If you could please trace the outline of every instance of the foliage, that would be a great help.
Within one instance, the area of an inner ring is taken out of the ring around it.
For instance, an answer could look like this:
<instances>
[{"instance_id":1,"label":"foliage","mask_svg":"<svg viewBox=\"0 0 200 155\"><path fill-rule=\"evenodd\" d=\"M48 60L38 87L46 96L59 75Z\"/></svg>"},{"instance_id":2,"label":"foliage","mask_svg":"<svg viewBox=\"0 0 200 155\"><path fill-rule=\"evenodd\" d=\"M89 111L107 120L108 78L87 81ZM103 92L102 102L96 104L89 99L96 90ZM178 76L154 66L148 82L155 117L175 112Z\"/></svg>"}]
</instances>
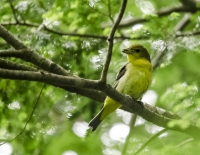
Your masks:
<instances>
[{"instance_id":1,"label":"foliage","mask_svg":"<svg viewBox=\"0 0 200 155\"><path fill-rule=\"evenodd\" d=\"M30 116L41 90L42 92L35 110L23 133L18 137L9 143L12 147L12 155L26 154L71 155L79 154L84 155L93 154L97 155L106 154L112 155L129 154L134 154L145 142L162 128L144 120L138 116L134 127L131 129L131 119L130 113L119 111L115 114L110 115L101 125L95 133L88 132L86 136L87 123L101 108L102 104L89 98L79 95L51 85L47 85L42 89L43 83L28 81L1 79L0 86L0 138L2 142L14 138L17 134L21 132ZM112 59L107 77L108 83L112 83L118 70L126 63L126 57L119 51L133 43L139 43L144 45L150 53L152 58L156 60L154 74L152 81L152 85L149 89L153 91L156 96L155 105L179 115L183 119L173 120L167 125L172 126L179 126L185 129L191 122L200 128L200 97L198 90L200 87L200 77L199 62L200 58L199 25L199 8L190 12L189 7L182 11L173 11L162 15L162 9L184 6L186 0L178 1L170 0L166 1L154 0L129 0L127 5L126 10L115 36ZM27 1L19 0L2 0L0 7L0 23L9 31L31 48L41 55L51 60L66 69L74 75L88 79L99 79L106 57L108 45L107 38L111 30L111 28L119 13L121 1L117 0L67 0L63 1L55 0L31 0ZM141 154L168 154L181 155L196 154L200 151L200 142L191 139L189 135L174 131L166 131L165 133L157 137L146 147L142 150ZM41 69L32 64L16 58L7 58L3 57L3 59L21 64L27 65ZM0 38L0 50L12 49L12 47ZM138 19L142 20L129 25L128 21ZM124 132L121 130L117 129L117 125L122 125ZM182 23L183 19L187 18L187 14L189 19ZM152 96L145 102L149 103L152 98ZM158 54L160 54L159 59L155 59ZM130 127L130 132L126 131ZM4 147L3 144L0 149Z\"/></svg>"}]
</instances>

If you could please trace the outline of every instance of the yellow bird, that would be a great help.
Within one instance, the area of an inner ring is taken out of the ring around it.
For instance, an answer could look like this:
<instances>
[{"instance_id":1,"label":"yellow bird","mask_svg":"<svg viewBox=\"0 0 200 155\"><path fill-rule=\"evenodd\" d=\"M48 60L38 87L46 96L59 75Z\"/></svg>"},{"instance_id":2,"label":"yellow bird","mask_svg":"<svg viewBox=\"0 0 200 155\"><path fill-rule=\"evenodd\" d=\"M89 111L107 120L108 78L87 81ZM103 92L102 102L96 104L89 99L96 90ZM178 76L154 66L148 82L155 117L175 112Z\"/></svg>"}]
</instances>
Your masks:
<instances>
[{"instance_id":1,"label":"yellow bird","mask_svg":"<svg viewBox=\"0 0 200 155\"><path fill-rule=\"evenodd\" d=\"M116 80L114 83L113 87L118 91L123 94L128 95L132 97L137 100L140 99L145 92L148 88L151 82L152 71L152 67L150 59L150 56L146 48L139 44L135 44L126 49L125 48L122 52L127 54L128 63L122 68L121 69L117 75ZM89 126L92 127L92 131L95 131L103 119L118 108L120 108L122 105L111 98L107 96L104 102L104 104L100 112L90 121Z\"/></svg>"}]
</instances>

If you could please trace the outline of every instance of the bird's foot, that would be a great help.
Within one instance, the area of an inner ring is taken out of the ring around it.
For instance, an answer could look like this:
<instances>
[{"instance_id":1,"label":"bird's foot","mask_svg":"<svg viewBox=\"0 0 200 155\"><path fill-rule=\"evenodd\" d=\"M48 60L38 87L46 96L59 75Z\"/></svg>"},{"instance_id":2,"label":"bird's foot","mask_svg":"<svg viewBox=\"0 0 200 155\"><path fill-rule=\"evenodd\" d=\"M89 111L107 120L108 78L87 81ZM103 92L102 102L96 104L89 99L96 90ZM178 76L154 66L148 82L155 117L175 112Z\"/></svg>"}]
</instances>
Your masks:
<instances>
[{"instance_id":1,"label":"bird's foot","mask_svg":"<svg viewBox=\"0 0 200 155\"><path fill-rule=\"evenodd\" d=\"M144 107L144 105L142 101L137 101L138 104L142 107Z\"/></svg>"},{"instance_id":2,"label":"bird's foot","mask_svg":"<svg viewBox=\"0 0 200 155\"><path fill-rule=\"evenodd\" d=\"M133 100L133 97L129 95L125 94L125 98L126 96L129 100ZM139 101L135 101L142 107L144 107L144 106L143 102Z\"/></svg>"},{"instance_id":3,"label":"bird's foot","mask_svg":"<svg viewBox=\"0 0 200 155\"><path fill-rule=\"evenodd\" d=\"M131 100L133 100L133 98L129 95L125 94L125 98L126 97Z\"/></svg>"}]
</instances>

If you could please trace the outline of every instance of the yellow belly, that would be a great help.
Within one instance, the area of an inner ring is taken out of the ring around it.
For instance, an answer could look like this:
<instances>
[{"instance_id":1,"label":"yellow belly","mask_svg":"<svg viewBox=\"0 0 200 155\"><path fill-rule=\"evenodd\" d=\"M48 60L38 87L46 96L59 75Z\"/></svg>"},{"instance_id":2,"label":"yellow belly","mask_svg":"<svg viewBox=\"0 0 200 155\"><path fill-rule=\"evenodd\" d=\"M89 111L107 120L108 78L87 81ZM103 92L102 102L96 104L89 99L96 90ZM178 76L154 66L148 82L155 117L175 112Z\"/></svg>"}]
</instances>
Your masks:
<instances>
[{"instance_id":1,"label":"yellow belly","mask_svg":"<svg viewBox=\"0 0 200 155\"><path fill-rule=\"evenodd\" d=\"M126 94L131 96L136 99L139 99L144 93L147 89L150 84L151 78L151 70L147 68L143 68L137 69L138 68L134 66L130 64L130 65L127 66L130 71L131 72L126 72L124 76L120 79L117 87L116 88L117 90L123 94Z\"/></svg>"}]
</instances>

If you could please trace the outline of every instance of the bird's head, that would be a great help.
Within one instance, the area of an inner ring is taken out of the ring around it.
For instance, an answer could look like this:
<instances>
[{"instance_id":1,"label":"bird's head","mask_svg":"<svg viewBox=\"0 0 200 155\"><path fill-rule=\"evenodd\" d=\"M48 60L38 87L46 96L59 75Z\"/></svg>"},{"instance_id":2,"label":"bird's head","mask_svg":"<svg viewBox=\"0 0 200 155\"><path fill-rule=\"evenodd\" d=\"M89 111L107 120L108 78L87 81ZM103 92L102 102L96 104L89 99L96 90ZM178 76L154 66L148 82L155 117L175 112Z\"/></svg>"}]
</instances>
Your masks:
<instances>
[{"instance_id":1,"label":"bird's head","mask_svg":"<svg viewBox=\"0 0 200 155\"><path fill-rule=\"evenodd\" d=\"M127 54L127 57L129 61L134 61L140 59L145 59L149 61L150 63L150 56L146 48L145 49L142 45L138 44L134 44L136 45L133 45L126 49L122 49L124 50L122 52Z\"/></svg>"}]
</instances>

